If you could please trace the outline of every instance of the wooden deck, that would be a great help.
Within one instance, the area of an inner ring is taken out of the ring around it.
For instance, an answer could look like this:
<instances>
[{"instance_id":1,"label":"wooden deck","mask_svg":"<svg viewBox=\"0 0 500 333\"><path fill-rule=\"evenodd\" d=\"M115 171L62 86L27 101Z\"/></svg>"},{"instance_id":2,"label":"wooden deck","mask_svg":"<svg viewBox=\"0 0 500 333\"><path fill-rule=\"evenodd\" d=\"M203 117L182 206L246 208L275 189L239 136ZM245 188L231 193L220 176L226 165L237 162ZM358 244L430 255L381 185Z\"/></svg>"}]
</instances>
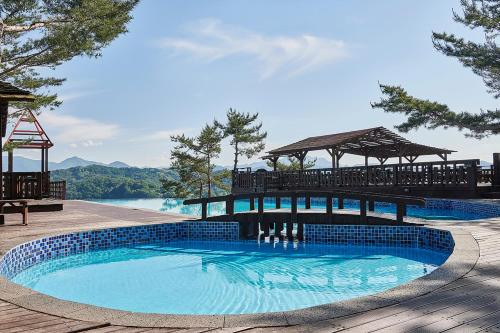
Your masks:
<instances>
[{"instance_id":1,"label":"wooden deck","mask_svg":"<svg viewBox=\"0 0 500 333\"><path fill-rule=\"evenodd\" d=\"M210 328L180 329L171 328L161 329L113 326L108 323L90 322L62 318L25 309L0 300L0 332L176 332L303 332L466 332L500 332L500 219L481 222L459 223L454 224L471 232L480 246L480 258L475 268L462 278L432 293L391 306L364 312L360 314L315 323L302 326L216 329ZM180 217L153 212L90 204L76 201L67 201L65 205L65 210L60 212L30 214L30 226L22 226L15 215L7 215L5 226L0 227L0 253L2 254L15 245L28 240L46 235L93 228L143 224L155 222L178 221Z\"/></svg>"}]
</instances>

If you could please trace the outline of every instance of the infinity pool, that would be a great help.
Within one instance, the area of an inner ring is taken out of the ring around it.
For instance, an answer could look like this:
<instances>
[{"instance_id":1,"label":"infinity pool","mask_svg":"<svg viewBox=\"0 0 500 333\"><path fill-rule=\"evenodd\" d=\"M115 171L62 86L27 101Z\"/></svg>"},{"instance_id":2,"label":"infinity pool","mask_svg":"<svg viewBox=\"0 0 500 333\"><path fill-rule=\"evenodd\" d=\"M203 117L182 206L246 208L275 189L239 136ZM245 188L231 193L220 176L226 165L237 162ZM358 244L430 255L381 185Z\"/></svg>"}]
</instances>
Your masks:
<instances>
[{"instance_id":1,"label":"infinity pool","mask_svg":"<svg viewBox=\"0 0 500 333\"><path fill-rule=\"evenodd\" d=\"M195 216L201 216L201 205L191 205L187 206L183 205L183 200L175 199L97 199L92 202L103 203L134 208L150 209L164 212L185 214ZM433 220L472 220L484 218L484 214L476 212L459 209L450 209L409 206L407 212L408 216L416 217ZM208 215L219 215L225 213L225 203L211 203L208 208ZM396 214L396 205L375 203L375 212ZM249 211L249 201L241 200L235 202L235 212ZM359 210L359 202L352 200L345 200L344 207L346 209ZM265 209L275 209L275 203L271 199L264 202ZM325 204L313 202L311 208L325 210ZM290 208L290 201L283 200L281 208ZM299 208L304 208L304 203L299 200ZM336 207L335 201L333 206Z\"/></svg>"},{"instance_id":2,"label":"infinity pool","mask_svg":"<svg viewBox=\"0 0 500 333\"><path fill-rule=\"evenodd\" d=\"M174 241L162 244L140 245L88 252L42 262L19 273L11 279L17 283L43 293L62 299L111 308L139 312L179 314L241 314L293 310L381 292L430 273L445 261L448 255L423 249L411 248L394 248L285 243L260 243L252 241L221 242L217 241Z\"/></svg>"}]
</instances>

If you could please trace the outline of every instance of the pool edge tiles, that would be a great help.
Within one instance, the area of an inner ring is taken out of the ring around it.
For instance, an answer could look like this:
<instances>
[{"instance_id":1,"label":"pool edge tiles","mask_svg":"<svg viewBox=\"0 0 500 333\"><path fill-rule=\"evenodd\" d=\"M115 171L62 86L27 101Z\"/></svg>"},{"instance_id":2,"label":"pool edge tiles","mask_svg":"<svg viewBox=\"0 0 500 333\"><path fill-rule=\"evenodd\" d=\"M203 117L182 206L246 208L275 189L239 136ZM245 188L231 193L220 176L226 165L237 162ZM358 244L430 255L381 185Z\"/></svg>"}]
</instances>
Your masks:
<instances>
[{"instance_id":1,"label":"pool edge tiles","mask_svg":"<svg viewBox=\"0 0 500 333\"><path fill-rule=\"evenodd\" d=\"M450 232L446 230L436 229L423 226L416 226L358 225L338 225L316 224L304 224L304 238L306 243L316 243L340 245L373 246L380 246L403 247L420 248L447 253L452 253L454 246L454 241Z\"/></svg>"},{"instance_id":2,"label":"pool edge tiles","mask_svg":"<svg viewBox=\"0 0 500 333\"><path fill-rule=\"evenodd\" d=\"M204 221L202 222L188 222L166 223L101 229L51 236L26 242L11 249L0 259L0 274L10 279L23 270L43 261L90 251L141 244L166 242L174 240L239 240L239 222L222 222Z\"/></svg>"}]
</instances>

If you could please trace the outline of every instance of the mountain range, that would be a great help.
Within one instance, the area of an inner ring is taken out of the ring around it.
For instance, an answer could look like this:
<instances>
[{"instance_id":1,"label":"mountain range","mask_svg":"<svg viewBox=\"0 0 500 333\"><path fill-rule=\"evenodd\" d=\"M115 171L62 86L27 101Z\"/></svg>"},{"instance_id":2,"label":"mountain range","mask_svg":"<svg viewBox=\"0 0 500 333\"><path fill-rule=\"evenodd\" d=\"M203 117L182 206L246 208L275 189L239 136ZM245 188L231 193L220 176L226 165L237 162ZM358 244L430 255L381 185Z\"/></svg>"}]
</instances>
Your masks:
<instances>
[{"instance_id":1,"label":"mountain range","mask_svg":"<svg viewBox=\"0 0 500 333\"><path fill-rule=\"evenodd\" d=\"M49 162L49 170L57 170L68 169L74 167L83 167L92 165L96 165L117 168L129 168L132 166L120 161L115 161L108 164L100 162L88 160L75 156L66 159L60 162ZM14 170L18 172L35 172L40 171L40 160L32 159L20 156L14 156ZM267 166L266 161L259 160L254 162L240 165L239 168L250 168L253 170L262 169L271 170L271 168ZM331 161L322 157L317 157L315 164L315 168L331 168ZM5 172L7 169L7 156L3 156L3 168ZM482 160L481 159L480 164L483 167L488 167L492 163ZM232 169L232 166L217 166L215 170L228 169ZM341 164L342 167L347 166ZM360 166L360 164L352 166Z\"/></svg>"},{"instance_id":2,"label":"mountain range","mask_svg":"<svg viewBox=\"0 0 500 333\"><path fill-rule=\"evenodd\" d=\"M74 167L83 167L91 165L96 165L112 167L117 168L126 168L131 167L125 163L120 161L116 161L108 164L94 161L86 160L76 156L65 159L60 162L49 162L49 170L55 170L66 169ZM40 171L41 165L41 161L20 156L14 156L14 171L21 172L36 172ZM7 170L8 165L8 161L7 156L3 156L3 171Z\"/></svg>"}]
</instances>

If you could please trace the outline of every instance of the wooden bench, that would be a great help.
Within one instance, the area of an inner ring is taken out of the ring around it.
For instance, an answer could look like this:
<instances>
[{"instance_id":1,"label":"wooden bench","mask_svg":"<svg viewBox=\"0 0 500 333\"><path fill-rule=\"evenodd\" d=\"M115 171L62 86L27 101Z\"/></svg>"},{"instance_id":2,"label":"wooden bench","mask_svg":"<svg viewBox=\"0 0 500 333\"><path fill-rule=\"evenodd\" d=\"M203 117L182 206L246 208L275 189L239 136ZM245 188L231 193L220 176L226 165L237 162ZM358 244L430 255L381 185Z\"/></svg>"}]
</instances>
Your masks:
<instances>
[{"instance_id":1,"label":"wooden bench","mask_svg":"<svg viewBox=\"0 0 500 333\"><path fill-rule=\"evenodd\" d=\"M21 209L20 213L22 214L23 218L23 225L27 225L28 223L28 200L18 199L20 200L0 200L0 214L4 214L4 207L7 205L14 207L20 207ZM3 217L5 216L1 215L1 217L0 224L4 224Z\"/></svg>"}]
</instances>

